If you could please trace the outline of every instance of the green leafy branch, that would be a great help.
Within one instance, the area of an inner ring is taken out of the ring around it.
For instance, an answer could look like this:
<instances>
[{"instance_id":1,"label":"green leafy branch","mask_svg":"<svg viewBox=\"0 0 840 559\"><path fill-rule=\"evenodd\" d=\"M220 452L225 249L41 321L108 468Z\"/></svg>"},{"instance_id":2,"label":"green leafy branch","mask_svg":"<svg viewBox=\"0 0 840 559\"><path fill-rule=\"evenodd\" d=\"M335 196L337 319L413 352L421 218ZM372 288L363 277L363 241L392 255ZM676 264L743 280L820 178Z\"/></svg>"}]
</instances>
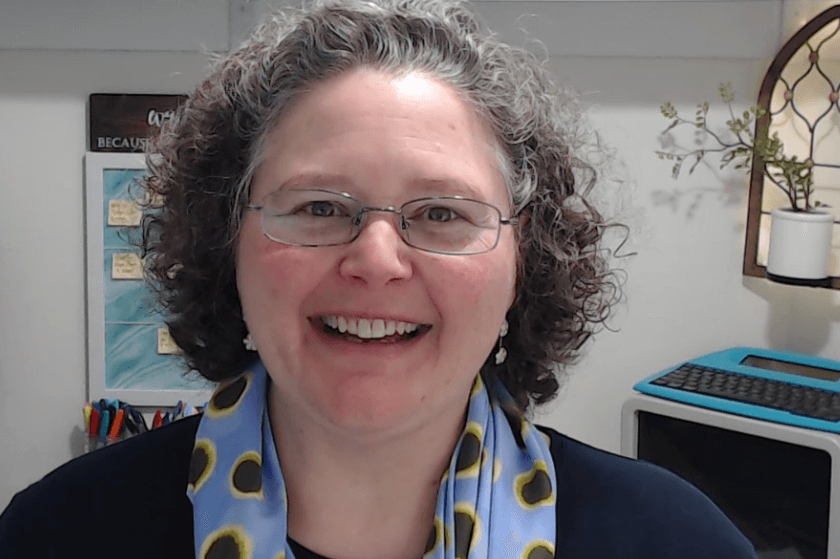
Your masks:
<instances>
[{"instance_id":1,"label":"green leafy branch","mask_svg":"<svg viewBox=\"0 0 840 559\"><path fill-rule=\"evenodd\" d=\"M709 136L717 143L716 147L704 147L682 152L656 151L657 156L661 159L673 161L672 178L678 178L685 162L691 162L688 173L692 173L708 154L720 153L721 169L733 163L735 169L745 169L749 174L754 156L764 163L764 174L774 184L784 192L794 210L805 211L821 206L820 202L810 203L813 187L813 163L811 159L799 160L796 155L787 156L784 152L784 145L775 132L767 138L757 142L753 132L756 120L767 114L763 107L752 106L737 117L732 107L736 93L731 83L720 84L719 96L729 108L730 119L725 122L729 134L726 138L714 132L708 125L709 102L697 105L693 120L682 117L671 102L664 102L660 107L662 115L671 121L670 125L663 131L663 135L680 126L694 127L699 134Z\"/></svg>"}]
</instances>

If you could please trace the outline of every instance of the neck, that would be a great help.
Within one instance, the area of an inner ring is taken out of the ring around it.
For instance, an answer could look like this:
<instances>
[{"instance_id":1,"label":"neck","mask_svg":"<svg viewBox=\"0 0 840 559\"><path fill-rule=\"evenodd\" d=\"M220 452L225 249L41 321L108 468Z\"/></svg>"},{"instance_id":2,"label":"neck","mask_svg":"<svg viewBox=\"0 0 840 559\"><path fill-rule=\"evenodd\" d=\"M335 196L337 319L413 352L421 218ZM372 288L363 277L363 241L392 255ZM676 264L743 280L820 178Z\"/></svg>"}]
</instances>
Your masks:
<instances>
[{"instance_id":1,"label":"neck","mask_svg":"<svg viewBox=\"0 0 840 559\"><path fill-rule=\"evenodd\" d=\"M289 507L288 534L307 548L332 559L368 559L421 558L433 524L441 476L447 468L463 428L467 399L461 409L438 417L434 421L397 433L353 433L313 420L288 405L272 384L269 394L269 407L273 433L286 484Z\"/></svg>"}]
</instances>

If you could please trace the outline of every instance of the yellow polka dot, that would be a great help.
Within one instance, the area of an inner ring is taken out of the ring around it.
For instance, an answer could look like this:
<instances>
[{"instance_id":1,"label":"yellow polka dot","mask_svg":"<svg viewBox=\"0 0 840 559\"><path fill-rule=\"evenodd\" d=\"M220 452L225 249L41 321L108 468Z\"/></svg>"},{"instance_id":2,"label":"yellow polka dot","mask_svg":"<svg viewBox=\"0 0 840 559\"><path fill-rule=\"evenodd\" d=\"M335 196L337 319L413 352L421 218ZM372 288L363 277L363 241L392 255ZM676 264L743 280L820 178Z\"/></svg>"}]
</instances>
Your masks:
<instances>
[{"instance_id":1,"label":"yellow polka dot","mask_svg":"<svg viewBox=\"0 0 840 559\"><path fill-rule=\"evenodd\" d=\"M554 495L547 464L541 460L537 460L534 464L534 468L528 472L516 476L514 480L514 493L521 506L529 510L543 506L552 505L554 502Z\"/></svg>"},{"instance_id":2,"label":"yellow polka dot","mask_svg":"<svg viewBox=\"0 0 840 559\"><path fill-rule=\"evenodd\" d=\"M214 392L205 410L205 415L211 418L215 418L227 416L234 412L241 404L247 394L253 383L253 376L251 372L247 371L235 379L219 386Z\"/></svg>"},{"instance_id":3,"label":"yellow polka dot","mask_svg":"<svg viewBox=\"0 0 840 559\"><path fill-rule=\"evenodd\" d=\"M285 559L286 555L285 556L285 551L281 551L278 555L276 555L274 559Z\"/></svg>"},{"instance_id":4,"label":"yellow polka dot","mask_svg":"<svg viewBox=\"0 0 840 559\"><path fill-rule=\"evenodd\" d=\"M498 482L499 479L502 472L503 467L502 462L498 457L494 459L493 470L493 483Z\"/></svg>"},{"instance_id":5,"label":"yellow polka dot","mask_svg":"<svg viewBox=\"0 0 840 559\"><path fill-rule=\"evenodd\" d=\"M261 457L257 452L249 451L242 454L232 466L229 476L229 486L231 493L235 498L244 499L256 499L261 500L264 496L262 482L262 474Z\"/></svg>"},{"instance_id":6,"label":"yellow polka dot","mask_svg":"<svg viewBox=\"0 0 840 559\"><path fill-rule=\"evenodd\" d=\"M546 540L539 539L532 542L526 546L522 554L521 559L553 559L555 550L553 544Z\"/></svg>"},{"instance_id":7,"label":"yellow polka dot","mask_svg":"<svg viewBox=\"0 0 840 559\"><path fill-rule=\"evenodd\" d=\"M202 544L199 556L200 559L251 559L253 550L253 542L243 527L238 525L232 525L223 527L209 534Z\"/></svg>"},{"instance_id":8,"label":"yellow polka dot","mask_svg":"<svg viewBox=\"0 0 840 559\"><path fill-rule=\"evenodd\" d=\"M203 438L196 440L194 447L189 469L188 480L188 487L192 488L194 494L201 489L203 485L213 472L217 461L217 453L215 445L211 440Z\"/></svg>"},{"instance_id":9,"label":"yellow polka dot","mask_svg":"<svg viewBox=\"0 0 840 559\"><path fill-rule=\"evenodd\" d=\"M482 392L484 386L480 375L477 375L474 382L471 392L470 397L473 397L477 395Z\"/></svg>"},{"instance_id":10,"label":"yellow polka dot","mask_svg":"<svg viewBox=\"0 0 840 559\"><path fill-rule=\"evenodd\" d=\"M522 440L525 441L527 440L530 433L531 425L524 417L520 417L520 429Z\"/></svg>"}]
</instances>

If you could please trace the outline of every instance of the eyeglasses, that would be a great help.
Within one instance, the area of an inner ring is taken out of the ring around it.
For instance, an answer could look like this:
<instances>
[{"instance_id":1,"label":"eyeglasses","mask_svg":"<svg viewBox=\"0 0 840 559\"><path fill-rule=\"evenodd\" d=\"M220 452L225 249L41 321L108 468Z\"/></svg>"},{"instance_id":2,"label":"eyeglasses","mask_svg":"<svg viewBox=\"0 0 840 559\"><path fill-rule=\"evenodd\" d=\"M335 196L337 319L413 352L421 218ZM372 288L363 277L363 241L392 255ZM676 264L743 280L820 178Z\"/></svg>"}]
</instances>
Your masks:
<instances>
[{"instance_id":1,"label":"eyeglasses","mask_svg":"<svg viewBox=\"0 0 840 559\"><path fill-rule=\"evenodd\" d=\"M501 226L516 223L516 218L504 218L498 208L487 203L458 196L441 196L421 198L408 202L397 208L392 206L381 208L365 206L348 194L316 189L281 189L268 195L261 205L247 204L246 209L260 211L263 232L270 240L284 244L309 247L332 246L350 243L359 236L369 212L388 212L399 216L398 231L405 243L412 247L432 253L462 255L480 254L492 250L499 242Z\"/></svg>"}]
</instances>

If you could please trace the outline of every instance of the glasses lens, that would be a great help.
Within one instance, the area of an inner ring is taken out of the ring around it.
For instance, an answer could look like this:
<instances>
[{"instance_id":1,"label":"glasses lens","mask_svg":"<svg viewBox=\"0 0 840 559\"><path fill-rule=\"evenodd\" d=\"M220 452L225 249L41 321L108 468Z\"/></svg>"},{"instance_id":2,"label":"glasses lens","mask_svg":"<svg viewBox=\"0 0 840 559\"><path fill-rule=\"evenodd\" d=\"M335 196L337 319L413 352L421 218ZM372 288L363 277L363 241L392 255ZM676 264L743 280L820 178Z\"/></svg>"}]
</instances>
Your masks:
<instances>
[{"instance_id":1,"label":"glasses lens","mask_svg":"<svg viewBox=\"0 0 840 559\"><path fill-rule=\"evenodd\" d=\"M405 225L403 236L409 244L418 248L434 252L454 254L474 254L489 251L495 247L499 237L501 213L495 207L478 201L455 198L438 197L413 201L404 205L402 209Z\"/></svg>"},{"instance_id":2,"label":"glasses lens","mask_svg":"<svg viewBox=\"0 0 840 559\"><path fill-rule=\"evenodd\" d=\"M302 246L321 246L346 243L352 238L352 217L358 213L360 206L354 199L339 193L318 190L284 189L273 193L264 201L262 211L262 224L265 234L272 240L286 244Z\"/></svg>"}]
</instances>

